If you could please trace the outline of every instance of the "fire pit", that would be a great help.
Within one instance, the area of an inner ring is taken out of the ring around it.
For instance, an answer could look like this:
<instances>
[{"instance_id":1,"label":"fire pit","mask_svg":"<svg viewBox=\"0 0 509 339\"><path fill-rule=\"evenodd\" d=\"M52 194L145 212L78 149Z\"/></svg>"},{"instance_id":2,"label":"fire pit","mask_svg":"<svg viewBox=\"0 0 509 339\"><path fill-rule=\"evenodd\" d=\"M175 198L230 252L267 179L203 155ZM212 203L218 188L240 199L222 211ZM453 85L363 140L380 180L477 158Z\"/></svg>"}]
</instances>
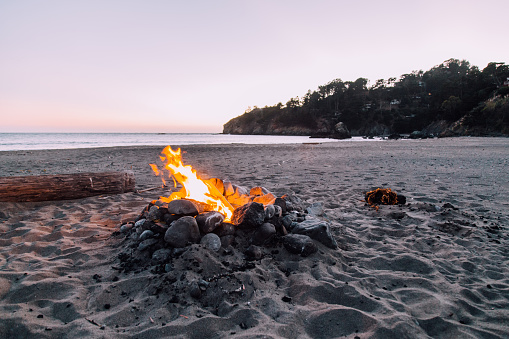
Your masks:
<instances>
[{"instance_id":1,"label":"fire pit","mask_svg":"<svg viewBox=\"0 0 509 339\"><path fill-rule=\"evenodd\" d=\"M162 196L148 204L134 221L122 225L118 234L123 234L131 251L120 254L121 266L120 271L138 270L142 267L151 267L154 272L167 273L175 270L176 261L186 258L193 262L198 273L210 272L188 282L189 293L194 298L200 298L212 281L217 283L220 279L251 267L268 253L276 253L281 249L302 257L311 256L322 245L335 250L338 246L331 232L329 223L314 216L301 206L298 199L288 194L278 197L265 188L260 186L249 189L217 178L205 180L200 178L191 166L183 164L180 149L174 151L168 146L162 152L161 159L162 165L151 164L152 169L163 181L164 186L168 181L173 182L175 191L167 196ZM218 264L216 259L223 255L231 255L232 259ZM205 258L217 258L208 264ZM222 267L215 270L214 265ZM241 284L234 289L243 288ZM193 252L201 254L197 257Z\"/></svg>"}]
</instances>

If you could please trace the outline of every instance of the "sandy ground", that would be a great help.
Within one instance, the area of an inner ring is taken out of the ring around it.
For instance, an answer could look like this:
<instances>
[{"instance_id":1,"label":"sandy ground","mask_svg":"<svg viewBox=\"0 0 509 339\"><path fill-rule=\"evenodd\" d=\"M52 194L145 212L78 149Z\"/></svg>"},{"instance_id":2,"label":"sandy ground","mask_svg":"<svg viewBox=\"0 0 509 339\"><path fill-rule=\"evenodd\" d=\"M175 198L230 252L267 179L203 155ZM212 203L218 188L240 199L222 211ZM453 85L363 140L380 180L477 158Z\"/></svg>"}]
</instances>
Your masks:
<instances>
[{"instance_id":1,"label":"sandy ground","mask_svg":"<svg viewBox=\"0 0 509 339\"><path fill-rule=\"evenodd\" d=\"M509 138L454 138L450 139L351 142L295 145L244 145L184 146L184 161L194 166L204 178L217 177L248 187L263 186L277 195L293 192L305 206L319 202L323 204L325 213L321 218L329 222L340 249L333 250L318 243L319 252L304 258L277 248L266 248L262 259L233 273L232 288L243 285L246 289L212 305L189 297L171 300L176 286L190 275L207 274L207 268L178 266L176 272L162 273L147 268L119 273L119 254L127 250L123 237L111 235L124 223L134 219L149 202L165 192L161 188L141 193L94 197L70 201L27 203L0 203L0 337L5 338L151 338L168 337L191 338L337 338L509 338L509 182ZM151 173L148 163L157 161L161 147L126 147L120 148L0 152L0 176L134 170L138 190L160 186L160 180ZM405 206L383 206L377 211L363 203L363 192L379 187L389 187L408 198ZM188 260L218 268L243 259L193 245Z\"/></svg>"}]
</instances>

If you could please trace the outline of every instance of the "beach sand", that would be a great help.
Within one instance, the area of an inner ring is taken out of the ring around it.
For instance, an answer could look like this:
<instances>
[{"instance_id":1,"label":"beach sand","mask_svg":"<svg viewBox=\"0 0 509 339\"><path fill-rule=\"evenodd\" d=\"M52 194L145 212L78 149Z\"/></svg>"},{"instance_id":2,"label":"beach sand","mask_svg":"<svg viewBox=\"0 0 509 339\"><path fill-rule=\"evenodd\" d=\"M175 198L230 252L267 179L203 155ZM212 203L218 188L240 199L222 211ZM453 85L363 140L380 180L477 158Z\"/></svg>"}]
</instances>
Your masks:
<instances>
[{"instance_id":1,"label":"beach sand","mask_svg":"<svg viewBox=\"0 0 509 339\"><path fill-rule=\"evenodd\" d=\"M118 270L120 254L127 251L125 238L114 233L123 223L133 220L150 201L166 193L163 189L66 201L27 203L0 203L0 338L153 338L166 337L189 338L357 338L509 338L509 138L450 138L421 140L373 141L288 145L196 145L183 147L185 163L193 166L203 178L217 177L246 187L263 186L278 195L290 193L301 199L303 207L320 202L324 208L323 219L329 222L339 248L334 250L317 243L319 251L307 257L288 253L282 248L265 248L263 258L231 275L231 292L225 300L213 301L212 288L199 300L186 295L184 282L193 277L219 273L211 270L242 261L241 257L219 251L212 252L197 245L174 264L175 270L168 273L153 272L150 267L127 272ZM135 173L138 191L160 186L160 179L153 174L148 164L156 162L163 147L136 147L0 152L0 176L30 175L131 170ZM405 206L381 206L378 211L363 202L364 192L379 187L387 187L408 197ZM178 284L182 287L177 301L174 296ZM184 259L196 265L183 266Z\"/></svg>"}]
</instances>

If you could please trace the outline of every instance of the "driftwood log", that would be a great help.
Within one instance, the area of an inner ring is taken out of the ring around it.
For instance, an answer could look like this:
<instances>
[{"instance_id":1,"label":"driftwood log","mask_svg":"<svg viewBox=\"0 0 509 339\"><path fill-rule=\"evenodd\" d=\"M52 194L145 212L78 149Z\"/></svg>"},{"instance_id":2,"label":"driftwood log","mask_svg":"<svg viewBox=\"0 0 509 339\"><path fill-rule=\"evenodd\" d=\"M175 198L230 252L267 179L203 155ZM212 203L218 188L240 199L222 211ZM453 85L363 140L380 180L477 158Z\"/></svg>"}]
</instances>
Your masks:
<instances>
[{"instance_id":1,"label":"driftwood log","mask_svg":"<svg viewBox=\"0 0 509 339\"><path fill-rule=\"evenodd\" d=\"M68 174L0 177L0 201L7 202L27 202L76 199L105 194L118 194L135 191L135 180L134 173L129 171L124 172L81 173Z\"/></svg>"}]
</instances>

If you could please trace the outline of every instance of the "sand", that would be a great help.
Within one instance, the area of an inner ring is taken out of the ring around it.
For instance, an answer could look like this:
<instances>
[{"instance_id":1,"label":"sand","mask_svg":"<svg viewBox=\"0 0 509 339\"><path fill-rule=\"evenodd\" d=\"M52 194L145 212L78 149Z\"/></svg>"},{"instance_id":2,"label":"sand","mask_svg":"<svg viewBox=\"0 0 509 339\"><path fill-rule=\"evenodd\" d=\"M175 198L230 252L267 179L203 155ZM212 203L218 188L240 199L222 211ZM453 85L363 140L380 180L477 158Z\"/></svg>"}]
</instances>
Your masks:
<instances>
[{"instance_id":1,"label":"sand","mask_svg":"<svg viewBox=\"0 0 509 339\"><path fill-rule=\"evenodd\" d=\"M126 241L116 232L122 224L135 218L149 202L165 192L162 188L140 193L93 197L70 201L30 203L0 203L0 338L153 338L166 337L189 338L357 338L507 338L509 334L509 257L508 252L509 138L453 138L448 139L373 141L291 145L206 145L184 146L184 160L195 167L203 178L218 177L248 187L263 186L278 195L290 193L301 199L303 207L321 202L325 210L321 218L329 222L340 248L333 250L318 243L319 251L305 258L278 248L266 248L264 258L232 274L231 289L243 287L242 291L212 303L210 294L199 300L189 297L171 300L174 287L189 277L217 273L209 271L244 259L194 245L188 259L202 265L201 271L181 265L184 259L175 262L175 272L158 273L148 268L125 272L119 271L119 254L126 251ZM0 176L134 170L139 190L160 186L160 180L151 173L148 163L157 161L161 146L117 148L0 152ZM363 202L363 193L376 187L388 187L408 198L405 206L381 206L378 211Z\"/></svg>"}]
</instances>

